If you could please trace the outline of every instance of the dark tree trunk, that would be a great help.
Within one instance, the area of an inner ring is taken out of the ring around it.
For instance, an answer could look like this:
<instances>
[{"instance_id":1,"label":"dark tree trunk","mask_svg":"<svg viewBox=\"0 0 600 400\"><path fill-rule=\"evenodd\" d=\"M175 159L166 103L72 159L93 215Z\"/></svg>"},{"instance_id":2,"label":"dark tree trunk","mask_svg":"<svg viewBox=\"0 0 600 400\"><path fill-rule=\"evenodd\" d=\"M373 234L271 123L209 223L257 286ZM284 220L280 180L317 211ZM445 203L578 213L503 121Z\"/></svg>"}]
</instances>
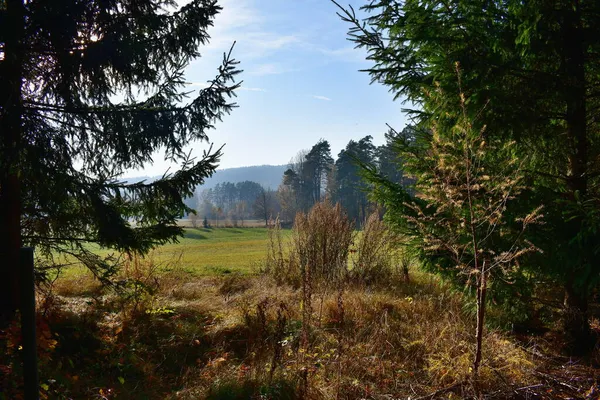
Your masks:
<instances>
[{"instance_id":1,"label":"dark tree trunk","mask_svg":"<svg viewBox=\"0 0 600 400\"><path fill-rule=\"evenodd\" d=\"M564 41L564 48L563 71L566 83L564 90L566 105L566 115L567 133L570 144L569 159L568 184L571 200L582 199L586 198L588 187L587 175L588 163L588 144L586 120L585 61L584 39L579 0L574 0L571 6L567 6L563 27ZM590 329L587 306L587 291L585 287L576 288L573 283L575 279L574 274L585 269L578 265L567 265L569 277L565 285L564 320L564 329L571 348L575 350L590 340ZM578 221L573 221L574 230L573 235L578 235L583 222L581 216ZM575 258L577 263L585 262L586 253L585 249L575 249L581 255ZM582 280L586 277L578 277Z\"/></svg>"},{"instance_id":2,"label":"dark tree trunk","mask_svg":"<svg viewBox=\"0 0 600 400\"><path fill-rule=\"evenodd\" d=\"M8 34L5 42L3 66L3 76L0 83L0 100L1 104L0 125L2 139L0 183L0 327L11 320L19 304L19 271L21 239L21 232L20 219L21 215L20 176L20 152L22 132L22 106L21 102L22 92L22 42L24 18L24 6L21 0L6 0L5 22Z\"/></svg>"},{"instance_id":3,"label":"dark tree trunk","mask_svg":"<svg viewBox=\"0 0 600 400\"><path fill-rule=\"evenodd\" d=\"M588 300L587 295L575 290L572 279L569 279L565 286L565 291L563 317L563 322L568 348L571 354L578 355L582 355L590 351L593 345L592 334L588 316Z\"/></svg>"}]
</instances>

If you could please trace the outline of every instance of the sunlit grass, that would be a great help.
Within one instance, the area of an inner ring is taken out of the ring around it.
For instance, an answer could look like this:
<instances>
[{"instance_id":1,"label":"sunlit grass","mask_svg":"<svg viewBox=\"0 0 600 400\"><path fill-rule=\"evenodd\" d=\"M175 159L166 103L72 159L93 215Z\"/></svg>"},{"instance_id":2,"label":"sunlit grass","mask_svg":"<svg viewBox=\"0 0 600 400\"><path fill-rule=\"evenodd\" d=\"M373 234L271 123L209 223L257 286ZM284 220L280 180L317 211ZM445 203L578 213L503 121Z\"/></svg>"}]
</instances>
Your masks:
<instances>
[{"instance_id":1,"label":"sunlit grass","mask_svg":"<svg viewBox=\"0 0 600 400\"><path fill-rule=\"evenodd\" d=\"M178 243L167 244L159 247L152 251L147 257L152 259L162 270L180 269L188 273L199 276L219 275L232 273L255 274L259 272L259 265L265 258L267 247L269 241L267 228L221 228L201 229L186 228L184 237L179 239ZM66 276L80 275L86 270L81 266L75 265L64 270ZM103 256L115 252L97 248L94 252ZM282 232L285 238L289 237L290 231L286 230Z\"/></svg>"}]
</instances>

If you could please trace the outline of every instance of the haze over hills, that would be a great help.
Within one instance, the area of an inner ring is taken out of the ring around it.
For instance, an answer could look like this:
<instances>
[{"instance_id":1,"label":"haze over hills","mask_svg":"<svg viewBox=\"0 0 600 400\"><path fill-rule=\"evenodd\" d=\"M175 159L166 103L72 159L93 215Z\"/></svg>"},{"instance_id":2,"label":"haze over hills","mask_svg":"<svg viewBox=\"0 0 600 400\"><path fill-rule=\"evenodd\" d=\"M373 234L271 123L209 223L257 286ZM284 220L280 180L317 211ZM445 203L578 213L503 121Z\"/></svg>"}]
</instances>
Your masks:
<instances>
[{"instance_id":1,"label":"haze over hills","mask_svg":"<svg viewBox=\"0 0 600 400\"><path fill-rule=\"evenodd\" d=\"M246 181L252 181L258 183L267 189L275 190L281 182L284 172L287 168L287 165L261 165L257 166L251 166L218 170L215 173L212 177L207 179L204 185L200 186L197 190L210 189L220 183L227 182L236 183Z\"/></svg>"},{"instance_id":2,"label":"haze over hills","mask_svg":"<svg viewBox=\"0 0 600 400\"><path fill-rule=\"evenodd\" d=\"M260 165L258 166L252 166L233 168L222 169L215 172L212 177L208 178L203 185L197 187L197 191L213 188L220 183L229 182L236 183L246 181L252 181L258 183L267 189L276 190L281 182L284 172L287 168L287 165ZM132 183L145 180L150 182L161 177L159 176L149 177L142 177L126 178L122 180Z\"/></svg>"}]
</instances>

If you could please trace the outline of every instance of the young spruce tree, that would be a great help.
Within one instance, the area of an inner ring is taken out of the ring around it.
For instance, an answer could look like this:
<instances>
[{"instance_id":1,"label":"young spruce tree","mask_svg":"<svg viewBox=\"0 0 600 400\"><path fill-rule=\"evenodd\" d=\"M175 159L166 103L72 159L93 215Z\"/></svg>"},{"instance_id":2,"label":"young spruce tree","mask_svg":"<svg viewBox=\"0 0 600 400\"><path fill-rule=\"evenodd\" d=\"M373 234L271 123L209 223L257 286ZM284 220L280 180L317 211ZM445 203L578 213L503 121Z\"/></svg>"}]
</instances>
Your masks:
<instances>
[{"instance_id":1,"label":"young spruce tree","mask_svg":"<svg viewBox=\"0 0 600 400\"><path fill-rule=\"evenodd\" d=\"M413 198L400 183L389 180L374 167L366 167L367 178L375 184L374 195L386 206L386 217L409 238L410 246L416 249L430 268L475 291L477 308L473 372L476 376L482 359L482 346L488 286L496 278L506 279L519 272L518 258L536 249L532 244L523 239L522 235L527 226L538 221L541 216L538 209L523 218L511 218L512 213L506 213L509 203L523 190L521 165L514 152L514 143L502 141L486 135L486 127L468 114L465 105L467 100L462 92L457 98L438 89L431 92L432 101L439 105L437 120L417 135L422 140L407 137L404 148L398 146L406 173L415 180Z\"/></svg>"},{"instance_id":2,"label":"young spruce tree","mask_svg":"<svg viewBox=\"0 0 600 400\"><path fill-rule=\"evenodd\" d=\"M206 151L202 159L193 160L183 150L194 141L208 141L207 130L235 105L227 100L234 94L237 63L226 54L215 78L190 101L185 99L183 71L189 62L200 55L199 48L210 40L207 31L220 9L215 0L193 0L180 7L174 0L80 0L76 1L2 0L0 4L0 225L0 311L5 320L17 309L19 254L20 246L35 246L36 254L50 258L54 255L68 253L87 266L102 280L108 280L116 265L115 260L98 256L88 251L86 245L91 243L125 252L145 253L156 245L175 240L183 232L174 221L189 210L182 201L215 170L221 151ZM145 166L157 150L164 150L165 158L181 165L180 169L155 181L129 184L118 179L124 171Z\"/></svg>"}]
</instances>

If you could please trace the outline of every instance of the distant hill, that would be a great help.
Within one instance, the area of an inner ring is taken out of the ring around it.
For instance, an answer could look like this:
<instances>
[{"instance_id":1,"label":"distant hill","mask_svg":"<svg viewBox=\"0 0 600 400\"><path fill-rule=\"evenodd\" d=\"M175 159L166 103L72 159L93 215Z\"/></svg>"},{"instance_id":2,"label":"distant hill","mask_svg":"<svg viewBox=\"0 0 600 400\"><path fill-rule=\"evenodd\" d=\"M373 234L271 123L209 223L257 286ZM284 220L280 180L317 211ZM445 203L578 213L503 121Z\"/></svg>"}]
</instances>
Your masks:
<instances>
[{"instance_id":1,"label":"distant hill","mask_svg":"<svg viewBox=\"0 0 600 400\"><path fill-rule=\"evenodd\" d=\"M218 170L209 178L205 182L205 184L197 187L197 191L213 188L219 183L230 182L234 183L246 181L252 181L258 183L268 189L276 190L281 182L284 172L287 168L287 165L261 165L259 166L251 166ZM151 177L141 177L123 178L122 181L133 183L142 181L151 182L161 177L158 176Z\"/></svg>"},{"instance_id":2,"label":"distant hill","mask_svg":"<svg viewBox=\"0 0 600 400\"><path fill-rule=\"evenodd\" d=\"M246 181L252 181L258 183L264 187L276 190L281 182L284 172L287 168L287 165L263 165L259 166L252 166L217 170L213 176L205 181L204 185L199 186L197 190L200 190L212 188L220 183L229 182L236 183Z\"/></svg>"}]
</instances>

